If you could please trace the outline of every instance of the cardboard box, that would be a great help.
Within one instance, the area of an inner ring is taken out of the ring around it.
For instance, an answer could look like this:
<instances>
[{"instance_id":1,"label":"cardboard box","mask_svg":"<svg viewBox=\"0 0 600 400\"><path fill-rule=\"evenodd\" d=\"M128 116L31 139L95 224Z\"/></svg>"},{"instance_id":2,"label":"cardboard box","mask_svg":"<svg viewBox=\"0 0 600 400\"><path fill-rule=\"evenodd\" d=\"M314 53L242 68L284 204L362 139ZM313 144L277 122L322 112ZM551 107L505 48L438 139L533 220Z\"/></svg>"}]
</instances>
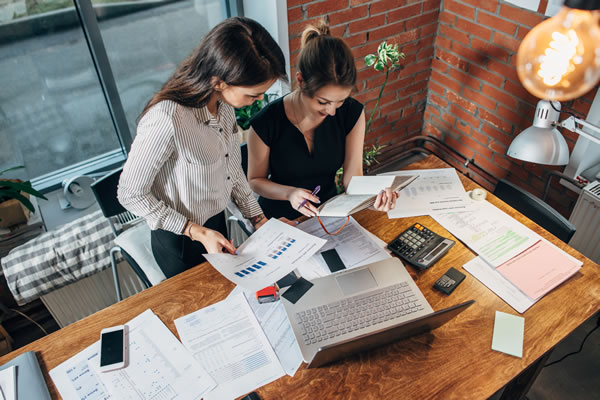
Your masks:
<instances>
[{"instance_id":1,"label":"cardboard box","mask_svg":"<svg viewBox=\"0 0 600 400\"><path fill-rule=\"evenodd\" d=\"M11 199L0 203L0 228L7 228L14 225L27 222L30 212L27 208L22 205L22 203L15 199ZM29 197L29 194L21 193L27 197Z\"/></svg>"}]
</instances>

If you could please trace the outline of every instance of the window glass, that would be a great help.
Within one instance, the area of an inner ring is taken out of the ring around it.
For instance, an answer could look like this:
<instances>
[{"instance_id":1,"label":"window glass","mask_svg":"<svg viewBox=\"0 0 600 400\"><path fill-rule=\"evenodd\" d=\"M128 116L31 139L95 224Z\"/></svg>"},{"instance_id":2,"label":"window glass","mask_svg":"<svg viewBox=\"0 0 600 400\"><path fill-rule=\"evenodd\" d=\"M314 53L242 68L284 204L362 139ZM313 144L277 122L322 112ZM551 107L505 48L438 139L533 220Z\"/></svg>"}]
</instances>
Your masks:
<instances>
[{"instance_id":1,"label":"window glass","mask_svg":"<svg viewBox=\"0 0 600 400\"><path fill-rule=\"evenodd\" d=\"M206 33L224 18L220 0L138 1L128 3L118 10L116 5L105 5L103 0L92 0L99 22L100 29L132 136L136 133L136 120L150 98L173 73L177 65L197 47Z\"/></svg>"},{"instance_id":2,"label":"window glass","mask_svg":"<svg viewBox=\"0 0 600 400\"><path fill-rule=\"evenodd\" d=\"M32 179L87 160L100 157L107 153L121 150L78 18L73 7L72 1L58 0L0 0L0 170L17 165L25 165L27 173L19 172L19 178Z\"/></svg>"}]
</instances>

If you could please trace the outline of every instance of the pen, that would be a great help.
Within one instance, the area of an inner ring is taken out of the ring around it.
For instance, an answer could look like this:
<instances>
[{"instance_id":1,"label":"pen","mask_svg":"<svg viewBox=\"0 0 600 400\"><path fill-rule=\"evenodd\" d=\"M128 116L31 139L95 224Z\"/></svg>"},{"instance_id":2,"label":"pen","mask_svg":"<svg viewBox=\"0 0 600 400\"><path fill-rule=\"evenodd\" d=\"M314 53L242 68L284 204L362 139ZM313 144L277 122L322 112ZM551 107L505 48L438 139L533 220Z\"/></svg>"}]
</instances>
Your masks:
<instances>
[{"instance_id":1,"label":"pen","mask_svg":"<svg viewBox=\"0 0 600 400\"><path fill-rule=\"evenodd\" d=\"M304 199L300 204L297 209L298 210L299 210L303 207L304 207L308 200L306 199ZM310 194L315 195L320 191L320 185L318 185L312 192L312 193Z\"/></svg>"}]
</instances>

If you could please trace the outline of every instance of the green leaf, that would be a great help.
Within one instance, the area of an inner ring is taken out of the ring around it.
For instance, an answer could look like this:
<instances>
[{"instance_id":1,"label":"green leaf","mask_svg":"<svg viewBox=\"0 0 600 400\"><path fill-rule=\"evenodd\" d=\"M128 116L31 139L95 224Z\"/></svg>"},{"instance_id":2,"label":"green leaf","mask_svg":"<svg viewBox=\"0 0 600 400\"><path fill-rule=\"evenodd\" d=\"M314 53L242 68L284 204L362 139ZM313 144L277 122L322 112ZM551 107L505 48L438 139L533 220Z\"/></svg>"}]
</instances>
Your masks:
<instances>
[{"instance_id":1,"label":"green leaf","mask_svg":"<svg viewBox=\"0 0 600 400\"><path fill-rule=\"evenodd\" d=\"M35 212L33 205L29 199L18 192L9 192L4 190L0 190L0 198L4 198L15 199L22 203L24 206L32 212Z\"/></svg>"},{"instance_id":2,"label":"green leaf","mask_svg":"<svg viewBox=\"0 0 600 400\"><path fill-rule=\"evenodd\" d=\"M17 193L21 191L25 192L37 197L47 200L47 199L43 194L32 188L31 183L29 182L15 182L4 180L0 180L0 187L3 187L11 189Z\"/></svg>"},{"instance_id":3,"label":"green leaf","mask_svg":"<svg viewBox=\"0 0 600 400\"><path fill-rule=\"evenodd\" d=\"M377 57L373 54L370 54L365 57L365 62L366 66L370 67L371 66L375 63Z\"/></svg>"},{"instance_id":4,"label":"green leaf","mask_svg":"<svg viewBox=\"0 0 600 400\"><path fill-rule=\"evenodd\" d=\"M374 69L378 71L383 71L384 69L384 63L382 61L379 61L375 64Z\"/></svg>"},{"instance_id":5,"label":"green leaf","mask_svg":"<svg viewBox=\"0 0 600 400\"><path fill-rule=\"evenodd\" d=\"M1 175L7 172L19 169L21 169L25 168L25 167L21 165L22 166L17 166L6 169L2 171L0 171L0 175Z\"/></svg>"}]
</instances>

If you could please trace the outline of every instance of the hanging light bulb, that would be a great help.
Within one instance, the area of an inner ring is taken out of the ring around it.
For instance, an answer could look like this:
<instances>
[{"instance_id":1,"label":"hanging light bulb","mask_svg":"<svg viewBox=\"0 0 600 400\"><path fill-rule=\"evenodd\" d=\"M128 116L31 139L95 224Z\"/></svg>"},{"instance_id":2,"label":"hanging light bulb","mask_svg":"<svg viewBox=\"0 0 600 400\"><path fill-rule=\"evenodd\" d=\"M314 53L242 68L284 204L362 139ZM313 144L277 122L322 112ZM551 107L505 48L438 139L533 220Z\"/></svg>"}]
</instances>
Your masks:
<instances>
[{"instance_id":1,"label":"hanging light bulb","mask_svg":"<svg viewBox=\"0 0 600 400\"><path fill-rule=\"evenodd\" d=\"M522 84L530 93L539 98L551 100L565 101L579 97L594 87L600 80L600 0L565 0L564 6L555 16L537 25L524 37L517 54L517 72Z\"/></svg>"}]
</instances>

